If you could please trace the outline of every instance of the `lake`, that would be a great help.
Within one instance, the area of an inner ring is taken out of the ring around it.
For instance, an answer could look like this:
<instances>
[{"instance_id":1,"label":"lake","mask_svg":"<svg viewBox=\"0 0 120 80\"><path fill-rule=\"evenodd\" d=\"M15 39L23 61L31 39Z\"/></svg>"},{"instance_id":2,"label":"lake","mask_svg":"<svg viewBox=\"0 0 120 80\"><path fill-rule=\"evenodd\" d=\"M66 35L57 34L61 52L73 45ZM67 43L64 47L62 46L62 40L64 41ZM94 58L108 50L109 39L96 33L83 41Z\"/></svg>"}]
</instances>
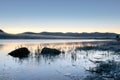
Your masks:
<instances>
[{"instance_id":1,"label":"lake","mask_svg":"<svg viewBox=\"0 0 120 80\"><path fill-rule=\"evenodd\" d=\"M105 44L105 43L113 40L105 40L83 39L85 40L81 39L73 40L75 39L67 40L69 39L59 40L55 39L55 40L44 39L40 40L39 39L33 40L21 40L0 40L0 80L110 80L117 80L117 78L115 79L113 77L111 78L104 77L106 78L100 77L104 75L105 76L110 74L111 73L101 72L97 73L98 66L102 64L100 62L105 63L103 62L109 61L111 63L110 61L113 61L116 63L120 61L119 51L117 52L113 50L110 48L112 50L101 49L103 50L97 49L90 49L91 45L92 46L101 45ZM30 56L26 58L18 58L8 55L8 53L20 47L27 47L30 51ZM61 54L57 55L50 55L42 56L38 50L41 51L43 47L53 48L61 51ZM89 50L81 49L81 47L83 48L87 46L89 46Z\"/></svg>"}]
</instances>

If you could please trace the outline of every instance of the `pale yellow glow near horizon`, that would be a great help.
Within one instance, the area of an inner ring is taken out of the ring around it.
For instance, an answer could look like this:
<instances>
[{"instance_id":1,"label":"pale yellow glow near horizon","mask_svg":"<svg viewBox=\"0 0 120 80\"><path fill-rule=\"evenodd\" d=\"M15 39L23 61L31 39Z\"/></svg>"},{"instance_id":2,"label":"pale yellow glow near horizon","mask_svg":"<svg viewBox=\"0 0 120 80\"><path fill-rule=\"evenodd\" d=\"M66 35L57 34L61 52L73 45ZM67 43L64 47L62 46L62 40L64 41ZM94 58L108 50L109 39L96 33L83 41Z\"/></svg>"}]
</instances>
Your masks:
<instances>
[{"instance_id":1,"label":"pale yellow glow near horizon","mask_svg":"<svg viewBox=\"0 0 120 80\"><path fill-rule=\"evenodd\" d=\"M13 34L16 34L24 32L32 32L39 33L44 31L51 32L65 32L63 33L70 32L75 32L79 33L86 32L90 33L93 32L111 32L120 34L120 29L116 28L114 28L114 29L110 27L111 28L84 28L86 27L78 28L73 28L75 27L71 28L73 27L67 28L69 27L62 28L58 27L50 28L42 28L44 27L40 28L35 28L31 27L33 28L15 28L13 29L9 28L3 29L5 32Z\"/></svg>"}]
</instances>

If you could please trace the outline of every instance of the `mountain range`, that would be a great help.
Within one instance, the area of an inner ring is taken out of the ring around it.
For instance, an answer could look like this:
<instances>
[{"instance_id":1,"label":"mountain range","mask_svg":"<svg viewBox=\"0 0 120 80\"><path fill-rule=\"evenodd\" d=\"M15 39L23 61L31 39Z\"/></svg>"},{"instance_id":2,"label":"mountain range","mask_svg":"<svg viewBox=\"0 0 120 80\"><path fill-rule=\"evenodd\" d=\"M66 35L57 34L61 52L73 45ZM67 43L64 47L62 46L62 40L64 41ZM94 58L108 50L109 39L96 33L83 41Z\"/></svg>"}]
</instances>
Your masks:
<instances>
[{"instance_id":1,"label":"mountain range","mask_svg":"<svg viewBox=\"0 0 120 80\"><path fill-rule=\"evenodd\" d=\"M7 33L0 29L0 39L109 39L114 38L117 36L115 35L120 35L120 34L112 33L101 33L99 32L89 33L83 32L85 33L75 33L69 32L69 33L55 32L42 32L38 33L32 32L26 32L17 34L13 34Z\"/></svg>"}]
</instances>

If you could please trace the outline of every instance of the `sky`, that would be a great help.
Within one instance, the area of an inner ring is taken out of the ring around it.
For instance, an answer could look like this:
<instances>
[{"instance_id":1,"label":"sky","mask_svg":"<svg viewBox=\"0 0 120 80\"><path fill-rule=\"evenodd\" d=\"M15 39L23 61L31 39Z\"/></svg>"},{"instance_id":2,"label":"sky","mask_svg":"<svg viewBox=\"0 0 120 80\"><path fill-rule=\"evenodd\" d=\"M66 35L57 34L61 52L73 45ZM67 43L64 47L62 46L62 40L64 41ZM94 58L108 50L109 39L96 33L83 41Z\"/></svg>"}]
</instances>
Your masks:
<instances>
[{"instance_id":1,"label":"sky","mask_svg":"<svg viewBox=\"0 0 120 80\"><path fill-rule=\"evenodd\" d=\"M20 33L28 31L37 32L47 31L52 32L80 32L78 33L85 32L109 32L120 33L120 0L0 0L0 29L1 29L9 33L14 33L12 34Z\"/></svg>"}]
</instances>

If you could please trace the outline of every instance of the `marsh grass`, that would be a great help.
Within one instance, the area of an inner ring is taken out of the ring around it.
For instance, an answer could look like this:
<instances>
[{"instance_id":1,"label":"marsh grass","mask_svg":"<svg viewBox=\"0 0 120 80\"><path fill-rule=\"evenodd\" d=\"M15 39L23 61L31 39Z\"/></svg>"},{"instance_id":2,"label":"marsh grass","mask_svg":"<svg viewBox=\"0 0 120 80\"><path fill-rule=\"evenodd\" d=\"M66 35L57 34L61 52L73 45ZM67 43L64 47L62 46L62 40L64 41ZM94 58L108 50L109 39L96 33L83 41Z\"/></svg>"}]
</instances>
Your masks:
<instances>
[{"instance_id":1,"label":"marsh grass","mask_svg":"<svg viewBox=\"0 0 120 80\"><path fill-rule=\"evenodd\" d=\"M105 61L102 61L103 59L115 54L115 55L119 56L120 50L120 43L115 41L111 42L90 42L80 43L82 44L77 43L73 45L74 44L61 44L63 45L57 44L49 44L41 45L37 45L37 47L35 47L32 54L30 55L33 56L36 61L36 62L40 63L40 61L44 59L47 63L48 60L48 63L56 61L60 58L63 59L63 57L67 58L69 57L65 57L71 55L71 58L69 58L73 61L71 62L79 61L78 58L82 58L80 56L85 54L81 54L83 53L87 53L86 54L85 58L86 57L85 59L89 59L88 63L90 62L94 64L95 66L90 67L85 71L89 73L90 74L85 77L86 78L81 79L81 77L77 76L70 75L69 77L73 80L120 80L120 61L115 61L115 59L109 60L105 59ZM52 55L41 55L41 52L44 47L54 48L60 50L64 52L64 54L60 53L62 54L56 56ZM89 58L91 54L91 52L94 57L93 61L92 59L91 61ZM95 54L100 54L99 56ZM76 65L72 65L75 67L76 67ZM92 65L87 64L90 66ZM80 53L81 55L79 56ZM77 68L79 69L78 66ZM32 51L31 49L30 51ZM112 53L114 54L111 54Z\"/></svg>"},{"instance_id":2,"label":"marsh grass","mask_svg":"<svg viewBox=\"0 0 120 80\"><path fill-rule=\"evenodd\" d=\"M91 79L94 78L94 80L97 80L95 79L97 76L98 80L102 79L103 80L109 80L110 79L115 80L119 80L120 76L120 62L118 62L113 60L109 60L107 61L102 62L104 61L102 61L98 63L94 63L96 64L96 67L90 68L88 68L90 69L86 71L88 71L92 74L94 74L94 77L93 75L88 77L88 79L91 78Z\"/></svg>"},{"instance_id":3,"label":"marsh grass","mask_svg":"<svg viewBox=\"0 0 120 80\"><path fill-rule=\"evenodd\" d=\"M94 50L105 51L109 51L120 52L120 42L114 41L110 42L106 42L105 44L105 42L100 44L99 42L99 44L86 46L80 47L76 47L76 50L83 50L87 51L90 50Z\"/></svg>"}]
</instances>

